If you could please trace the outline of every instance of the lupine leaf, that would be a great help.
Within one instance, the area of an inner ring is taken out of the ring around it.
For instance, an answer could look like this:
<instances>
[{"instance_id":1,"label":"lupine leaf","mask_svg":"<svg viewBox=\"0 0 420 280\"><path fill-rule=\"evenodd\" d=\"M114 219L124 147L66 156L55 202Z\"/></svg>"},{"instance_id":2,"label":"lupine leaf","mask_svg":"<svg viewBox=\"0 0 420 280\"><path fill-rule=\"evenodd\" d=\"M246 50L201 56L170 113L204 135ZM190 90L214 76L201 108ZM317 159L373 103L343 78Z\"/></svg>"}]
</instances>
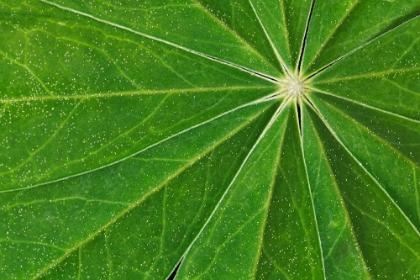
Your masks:
<instances>
[{"instance_id":1,"label":"lupine leaf","mask_svg":"<svg viewBox=\"0 0 420 280\"><path fill-rule=\"evenodd\" d=\"M0 279L167 279L177 267L176 279L417 279L420 275L420 18L420 3L415 0L376 1L254 0L221 1L209 0L135 1L8 0L0 2L0 148Z\"/></svg>"}]
</instances>

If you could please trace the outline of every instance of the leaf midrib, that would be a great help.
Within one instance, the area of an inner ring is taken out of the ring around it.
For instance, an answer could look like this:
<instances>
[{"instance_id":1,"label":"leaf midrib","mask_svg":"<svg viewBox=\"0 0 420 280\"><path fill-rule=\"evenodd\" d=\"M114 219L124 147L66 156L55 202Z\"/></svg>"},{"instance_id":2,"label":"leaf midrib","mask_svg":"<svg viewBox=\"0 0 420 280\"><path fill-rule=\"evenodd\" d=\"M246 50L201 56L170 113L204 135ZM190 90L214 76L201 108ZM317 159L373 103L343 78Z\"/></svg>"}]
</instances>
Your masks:
<instances>
[{"instance_id":1,"label":"leaf midrib","mask_svg":"<svg viewBox=\"0 0 420 280\"><path fill-rule=\"evenodd\" d=\"M39 0L42 2L49 5L60 9L66 11L82 16L107 25L141 36L148 39L168 45L173 47L196 55L240 70L245 72L249 74L257 74L260 78L265 77L269 77L271 81L275 81L278 79L276 77L272 77L268 74L262 73L223 59L217 58L213 56L172 42L164 39L141 32L129 27L110 21L102 19L90 14L77 10L64 6L45 0ZM263 56L249 45L243 38L238 36L233 30L229 28L224 24L217 18L215 18L218 22L222 26L242 42L248 47L250 51L256 55L269 65L272 63L267 62L265 57ZM203 7L202 9L214 18L214 15L212 14Z\"/></svg>"},{"instance_id":2,"label":"leaf midrib","mask_svg":"<svg viewBox=\"0 0 420 280\"><path fill-rule=\"evenodd\" d=\"M150 197L157 192L166 186L170 182L190 167L199 160L204 157L226 141L233 135L238 132L260 116L265 112L262 110L251 118L250 118L224 137L210 146L205 150L201 153L193 158L177 170L172 174L167 176L165 180L155 187L150 190L141 198L130 205L124 210L117 214L108 222L90 235L86 238L78 243L74 246L66 251L61 257L51 262L51 264L45 267L41 270L33 277L30 279L36 279L40 277L49 270L57 265L72 253L77 250L81 248L107 229L114 224L119 220L139 206ZM202 231L201 231L196 235L199 236ZM219 204L217 204L215 208L216 209Z\"/></svg>"},{"instance_id":3,"label":"leaf midrib","mask_svg":"<svg viewBox=\"0 0 420 280\"><path fill-rule=\"evenodd\" d=\"M62 95L46 95L26 97L14 98L0 99L0 104L25 103L29 102L44 101L58 101L77 100L82 99L86 100L93 99L97 99L115 97L121 97L128 96L128 97L144 95L172 94L193 93L208 93L220 91L239 90L247 90L251 89L260 90L272 89L272 86L223 86L221 87L204 87L182 88L171 89L153 90L142 89L138 90L125 91L121 91L98 93L84 94Z\"/></svg>"},{"instance_id":4,"label":"leaf midrib","mask_svg":"<svg viewBox=\"0 0 420 280\"><path fill-rule=\"evenodd\" d=\"M345 219L348 224L353 241L361 259L363 265L363 269L366 275L371 279L371 275L370 275L364 255L359 246L354 229L354 227L350 218L348 210L342 199L340 199L340 204L345 217ZM328 168L329 174L334 174L330 163L326 155L327 155L326 151L318 132L314 127L311 119L309 118L311 122L312 131L314 132L319 147L320 147L323 157L322 157L324 161ZM341 192L339 188L338 184L334 176L331 176L332 184L333 182L334 189L338 197L342 198ZM325 256L323 255L323 260L327 259L329 254L334 250L334 244L329 251ZM322 246L320 251L323 253ZM338 241L338 236L335 240ZM324 276L325 274L325 268L324 270Z\"/></svg>"},{"instance_id":5,"label":"leaf midrib","mask_svg":"<svg viewBox=\"0 0 420 280\"><path fill-rule=\"evenodd\" d=\"M146 151L167 141L171 139L194 129L202 126L212 122L222 117L244 108L262 103L269 103L277 98L270 98L264 97L255 101L244 104L229 110L218 115L214 117L192 126L188 128L173 134L140 150L136 152L117 160L96 168L75 174L49 181L36 184L30 186L12 189L1 190L0 193L12 192L29 189L61 181L80 176L111 166L131 158L136 155ZM70 162L70 164L81 161L83 159L77 159L76 161ZM9 171L1 173L4 175L11 172ZM272 96L270 94L268 97Z\"/></svg>"},{"instance_id":6,"label":"leaf midrib","mask_svg":"<svg viewBox=\"0 0 420 280\"><path fill-rule=\"evenodd\" d=\"M408 223L415 233L420 237L420 233L411 221L399 206L382 185L367 169L364 165L349 149L341 140L334 129L330 125L320 112L312 101L312 107L317 115L327 128L333 137L348 154L362 169L368 177L370 177L375 184L379 189L391 202L398 211L400 215L402 215L407 223ZM386 145L390 146L391 149L393 149L403 156L407 160L411 163L412 161L402 154L397 150L391 146L385 141L374 133L371 133L379 140ZM348 118L351 122L356 122L343 113L342 112L343 117ZM364 126L361 128L368 130ZM416 164L410 164L413 166L417 166Z\"/></svg>"},{"instance_id":7,"label":"leaf midrib","mask_svg":"<svg viewBox=\"0 0 420 280\"><path fill-rule=\"evenodd\" d=\"M310 89L313 90L313 91L319 93L334 97L335 98L343 100L351 103L356 104L362 107L373 110L401 119L415 123L420 123L420 118L419 120L405 116L400 114L377 107L361 102L348 98L338 95L336 95L330 92L313 88Z\"/></svg>"},{"instance_id":8,"label":"leaf midrib","mask_svg":"<svg viewBox=\"0 0 420 280\"><path fill-rule=\"evenodd\" d=\"M258 269L258 265L263 251L264 251L264 237L267 225L268 216L270 207L272 202L273 193L275 185L276 178L276 173L280 165L281 152L282 152L285 135L285 131L284 129L279 142L279 149L277 149L276 162L271 175L271 182L270 186L269 193L265 207L266 212L264 216L264 221L263 219L260 235L260 240L254 266L253 273L253 279L256 279L256 274ZM283 122L287 123L289 115ZM276 268L278 263L272 262ZM286 274L284 275L288 278Z\"/></svg>"}]
</instances>

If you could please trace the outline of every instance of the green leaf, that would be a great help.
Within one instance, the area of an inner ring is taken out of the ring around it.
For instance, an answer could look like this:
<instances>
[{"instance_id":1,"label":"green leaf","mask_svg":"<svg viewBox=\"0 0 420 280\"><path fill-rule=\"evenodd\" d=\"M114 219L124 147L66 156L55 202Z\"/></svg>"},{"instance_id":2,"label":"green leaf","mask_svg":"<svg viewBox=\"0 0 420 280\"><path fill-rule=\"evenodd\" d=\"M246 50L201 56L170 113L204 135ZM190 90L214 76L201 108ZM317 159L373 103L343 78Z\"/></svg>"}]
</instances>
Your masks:
<instances>
[{"instance_id":1,"label":"green leaf","mask_svg":"<svg viewBox=\"0 0 420 280\"><path fill-rule=\"evenodd\" d=\"M167 279L180 263L176 278L183 279L416 279L420 276L420 5L417 0L374 1L244 0L230 1L196 0L135 1L8 0L0 2L0 126L0 279Z\"/></svg>"}]
</instances>

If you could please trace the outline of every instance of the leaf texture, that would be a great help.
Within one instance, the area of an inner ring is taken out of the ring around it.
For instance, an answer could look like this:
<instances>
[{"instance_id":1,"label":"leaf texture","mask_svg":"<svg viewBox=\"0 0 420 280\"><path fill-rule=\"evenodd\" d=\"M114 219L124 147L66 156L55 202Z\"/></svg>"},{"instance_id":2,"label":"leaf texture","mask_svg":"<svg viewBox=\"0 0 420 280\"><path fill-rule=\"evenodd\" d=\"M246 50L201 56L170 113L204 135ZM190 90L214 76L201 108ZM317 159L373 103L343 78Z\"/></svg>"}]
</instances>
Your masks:
<instances>
[{"instance_id":1,"label":"leaf texture","mask_svg":"<svg viewBox=\"0 0 420 280\"><path fill-rule=\"evenodd\" d=\"M377 1L253 0L219 1L208 0L134 1L7 0L0 2L0 126L0 279L167 279L179 263L176 279L417 279L420 275L420 30L420 4L414 0Z\"/></svg>"}]
</instances>

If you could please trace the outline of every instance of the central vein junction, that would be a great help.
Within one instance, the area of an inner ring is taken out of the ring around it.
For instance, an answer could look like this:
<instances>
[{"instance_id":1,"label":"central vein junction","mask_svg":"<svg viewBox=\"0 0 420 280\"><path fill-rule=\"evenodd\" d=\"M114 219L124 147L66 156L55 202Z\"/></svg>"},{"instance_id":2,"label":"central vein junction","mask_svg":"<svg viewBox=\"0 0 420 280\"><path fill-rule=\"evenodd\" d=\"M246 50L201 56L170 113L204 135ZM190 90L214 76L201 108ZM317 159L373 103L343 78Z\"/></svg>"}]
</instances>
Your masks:
<instances>
[{"instance_id":1,"label":"central vein junction","mask_svg":"<svg viewBox=\"0 0 420 280\"><path fill-rule=\"evenodd\" d=\"M304 97L304 96L307 91L307 83L297 74L290 74L278 82L280 84L282 89L281 93L286 95L288 97L295 100Z\"/></svg>"}]
</instances>

